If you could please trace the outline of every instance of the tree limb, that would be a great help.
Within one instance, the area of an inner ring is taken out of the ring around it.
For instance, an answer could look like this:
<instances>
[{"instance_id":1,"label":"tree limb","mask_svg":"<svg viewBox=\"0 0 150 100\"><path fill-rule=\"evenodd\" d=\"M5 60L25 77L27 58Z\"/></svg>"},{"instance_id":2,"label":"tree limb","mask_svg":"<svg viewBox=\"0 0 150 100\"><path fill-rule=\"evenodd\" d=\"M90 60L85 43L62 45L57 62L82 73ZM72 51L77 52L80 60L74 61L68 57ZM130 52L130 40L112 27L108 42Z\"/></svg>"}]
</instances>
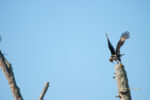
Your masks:
<instances>
[{"instance_id":1,"label":"tree limb","mask_svg":"<svg viewBox=\"0 0 150 100\"><path fill-rule=\"evenodd\" d=\"M13 95L15 99L16 100L23 100L22 96L21 95L20 90L16 83L13 71L11 65L3 55L1 51L0 52L0 66L3 72L4 73L9 85Z\"/></svg>"},{"instance_id":2,"label":"tree limb","mask_svg":"<svg viewBox=\"0 0 150 100\"><path fill-rule=\"evenodd\" d=\"M46 83L41 94L39 98L39 100L43 100L44 96L45 95L47 90L48 90L49 84L49 82L46 82Z\"/></svg>"}]
</instances>

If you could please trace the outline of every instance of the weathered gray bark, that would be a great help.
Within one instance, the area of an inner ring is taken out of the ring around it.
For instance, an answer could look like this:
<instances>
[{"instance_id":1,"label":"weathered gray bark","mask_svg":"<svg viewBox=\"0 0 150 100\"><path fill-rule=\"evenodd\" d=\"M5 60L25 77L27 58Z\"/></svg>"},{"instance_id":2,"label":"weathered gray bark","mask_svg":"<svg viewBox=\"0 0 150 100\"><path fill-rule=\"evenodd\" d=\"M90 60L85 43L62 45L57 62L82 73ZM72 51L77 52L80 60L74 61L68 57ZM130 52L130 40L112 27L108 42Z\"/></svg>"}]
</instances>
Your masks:
<instances>
[{"instance_id":1,"label":"weathered gray bark","mask_svg":"<svg viewBox=\"0 0 150 100\"><path fill-rule=\"evenodd\" d=\"M45 95L47 90L49 86L49 82L46 82L46 83L41 94L39 98L39 100L43 100L44 96Z\"/></svg>"},{"instance_id":2,"label":"weathered gray bark","mask_svg":"<svg viewBox=\"0 0 150 100\"><path fill-rule=\"evenodd\" d=\"M130 90L128 83L128 80L126 72L123 65L121 64L117 65L119 64L115 65L115 77L117 82L118 92L118 96L116 97L120 97L120 100L132 100Z\"/></svg>"},{"instance_id":3,"label":"weathered gray bark","mask_svg":"<svg viewBox=\"0 0 150 100\"><path fill-rule=\"evenodd\" d=\"M16 100L23 100L22 96L21 95L20 90L16 83L13 71L11 65L3 55L1 51L0 52L0 66L2 70L5 75L6 79L7 77L8 83L9 85L13 95L15 99Z\"/></svg>"}]
</instances>

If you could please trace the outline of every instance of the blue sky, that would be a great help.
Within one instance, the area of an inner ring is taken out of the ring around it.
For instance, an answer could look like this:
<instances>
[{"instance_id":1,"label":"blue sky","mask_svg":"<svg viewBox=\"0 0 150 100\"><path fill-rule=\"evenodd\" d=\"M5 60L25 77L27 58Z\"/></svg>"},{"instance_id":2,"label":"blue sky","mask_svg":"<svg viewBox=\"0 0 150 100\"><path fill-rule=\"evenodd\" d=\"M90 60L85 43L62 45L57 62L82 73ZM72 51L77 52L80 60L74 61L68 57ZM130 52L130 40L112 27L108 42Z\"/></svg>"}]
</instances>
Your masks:
<instances>
[{"instance_id":1,"label":"blue sky","mask_svg":"<svg viewBox=\"0 0 150 100\"><path fill-rule=\"evenodd\" d=\"M106 32L108 33L110 40L115 47L122 32L128 30L132 37L127 41L121 49L121 52L127 55L122 57L122 61L125 66L127 73L131 90L132 98L135 100L148 100L150 89L150 82L149 78L150 72L150 64L149 60L150 54L149 40L150 34L150 16L149 12L150 8L150 0L23 0L4 0L6 1L0 0L0 33L2 40L0 47L6 58L12 63L16 81L21 90L22 95L25 100L37 100L41 92L46 81L50 81L50 86L45 96L45 100L118 100L114 97L118 95L116 81L113 77L114 69L114 64L111 64L108 60L110 56L110 52L108 48L105 33ZM6 79L0 70L0 96L1 100L12 100L13 98ZM133 88L141 88L141 90L135 89Z\"/></svg>"}]
</instances>

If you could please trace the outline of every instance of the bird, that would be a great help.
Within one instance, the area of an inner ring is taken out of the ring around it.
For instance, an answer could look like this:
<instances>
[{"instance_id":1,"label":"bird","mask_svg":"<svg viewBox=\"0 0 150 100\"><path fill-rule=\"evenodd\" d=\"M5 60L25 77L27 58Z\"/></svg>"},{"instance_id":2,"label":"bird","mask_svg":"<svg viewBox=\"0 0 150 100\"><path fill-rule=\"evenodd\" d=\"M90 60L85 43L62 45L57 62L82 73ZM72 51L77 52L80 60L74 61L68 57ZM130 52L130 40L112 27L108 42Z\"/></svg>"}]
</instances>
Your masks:
<instances>
[{"instance_id":1,"label":"bird","mask_svg":"<svg viewBox=\"0 0 150 100\"><path fill-rule=\"evenodd\" d=\"M120 54L120 49L123 45L126 40L130 37L130 35L128 31L124 31L126 32L123 32L121 36L119 41L118 42L117 47L116 45L116 50L115 50L110 41L106 32L106 35L108 44L109 50L110 48L111 55L109 59L109 63L110 62L114 63L112 62L115 61L118 63L121 63L121 57L126 54Z\"/></svg>"}]
</instances>

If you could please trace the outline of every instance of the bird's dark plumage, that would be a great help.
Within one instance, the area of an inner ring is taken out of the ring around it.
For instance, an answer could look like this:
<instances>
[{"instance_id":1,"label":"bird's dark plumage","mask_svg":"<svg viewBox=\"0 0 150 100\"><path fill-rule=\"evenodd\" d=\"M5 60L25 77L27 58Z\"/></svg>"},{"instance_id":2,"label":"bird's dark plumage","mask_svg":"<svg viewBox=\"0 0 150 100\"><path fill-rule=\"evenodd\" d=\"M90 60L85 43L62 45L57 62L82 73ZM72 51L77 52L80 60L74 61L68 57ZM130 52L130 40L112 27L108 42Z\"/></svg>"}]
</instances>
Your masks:
<instances>
[{"instance_id":1,"label":"bird's dark plumage","mask_svg":"<svg viewBox=\"0 0 150 100\"><path fill-rule=\"evenodd\" d=\"M128 39L130 34L128 33L130 32L125 31L127 32L122 33L122 34L119 41L118 42L116 49L116 52L110 41L106 32L106 35L108 43L108 46L111 52L111 56L109 60L111 62L113 62L113 60L121 62L121 56L124 54L120 54L120 49L121 47L124 43L126 39Z\"/></svg>"},{"instance_id":2,"label":"bird's dark plumage","mask_svg":"<svg viewBox=\"0 0 150 100\"><path fill-rule=\"evenodd\" d=\"M108 37L108 36L106 32L107 42L108 40L108 45L112 55L116 53L115 52L114 48L111 43Z\"/></svg>"}]
</instances>

